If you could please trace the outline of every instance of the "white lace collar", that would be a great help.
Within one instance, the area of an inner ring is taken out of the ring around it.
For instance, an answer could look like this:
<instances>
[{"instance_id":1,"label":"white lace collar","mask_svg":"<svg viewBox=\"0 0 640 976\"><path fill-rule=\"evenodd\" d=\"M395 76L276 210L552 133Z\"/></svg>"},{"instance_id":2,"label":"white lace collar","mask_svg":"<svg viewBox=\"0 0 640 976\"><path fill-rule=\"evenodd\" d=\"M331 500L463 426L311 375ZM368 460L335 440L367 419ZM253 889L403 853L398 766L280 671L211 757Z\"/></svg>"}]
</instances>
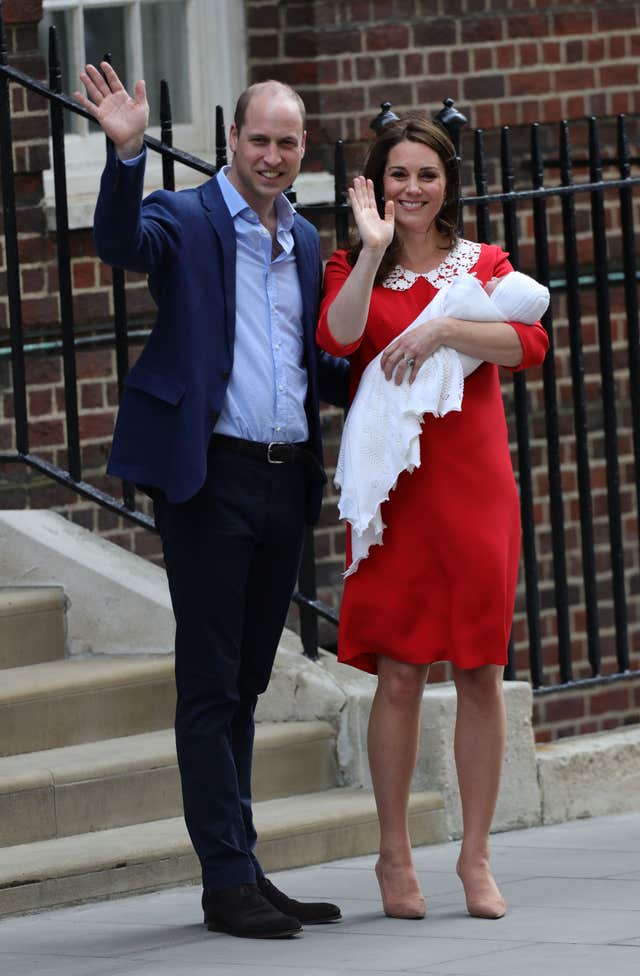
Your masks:
<instances>
[{"instance_id":1,"label":"white lace collar","mask_svg":"<svg viewBox=\"0 0 640 976\"><path fill-rule=\"evenodd\" d=\"M468 272L476 263L480 255L481 245L461 238L438 267L426 273L419 273L408 270L399 265L395 266L382 283L383 287L398 291L402 291L410 289L419 277L423 277L433 286L438 289L451 282L457 275Z\"/></svg>"}]
</instances>

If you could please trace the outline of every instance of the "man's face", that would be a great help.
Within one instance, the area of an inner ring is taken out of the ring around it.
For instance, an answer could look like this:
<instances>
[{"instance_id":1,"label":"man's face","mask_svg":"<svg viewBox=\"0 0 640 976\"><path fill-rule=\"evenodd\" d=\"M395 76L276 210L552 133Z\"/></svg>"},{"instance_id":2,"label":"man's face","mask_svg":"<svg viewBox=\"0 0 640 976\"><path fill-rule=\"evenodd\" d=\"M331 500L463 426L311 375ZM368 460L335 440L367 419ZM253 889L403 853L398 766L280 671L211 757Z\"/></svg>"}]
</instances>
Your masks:
<instances>
[{"instance_id":1,"label":"man's face","mask_svg":"<svg viewBox=\"0 0 640 976\"><path fill-rule=\"evenodd\" d=\"M234 154L228 177L250 206L258 212L268 210L277 196L293 183L299 172L304 151L306 137L299 109L295 101L283 93L266 90L255 94L251 99L247 107L243 124L239 131L232 124L229 141L231 150Z\"/></svg>"}]
</instances>

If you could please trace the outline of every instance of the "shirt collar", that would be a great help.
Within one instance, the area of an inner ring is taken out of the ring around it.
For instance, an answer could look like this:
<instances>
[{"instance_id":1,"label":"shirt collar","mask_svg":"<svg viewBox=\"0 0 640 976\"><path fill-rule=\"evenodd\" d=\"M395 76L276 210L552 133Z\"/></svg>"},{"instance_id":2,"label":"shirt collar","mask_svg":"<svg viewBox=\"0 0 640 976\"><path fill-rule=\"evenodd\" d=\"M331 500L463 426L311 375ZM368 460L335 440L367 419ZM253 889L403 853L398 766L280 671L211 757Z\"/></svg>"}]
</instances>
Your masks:
<instances>
[{"instance_id":1,"label":"shirt collar","mask_svg":"<svg viewBox=\"0 0 640 976\"><path fill-rule=\"evenodd\" d=\"M259 222L259 218L228 178L227 173L230 167L225 165L217 174L218 184L231 217L234 218L239 215L253 223ZM290 231L294 222L295 211L288 199L282 193L275 200L275 204L278 223L278 227L286 231Z\"/></svg>"}]
</instances>

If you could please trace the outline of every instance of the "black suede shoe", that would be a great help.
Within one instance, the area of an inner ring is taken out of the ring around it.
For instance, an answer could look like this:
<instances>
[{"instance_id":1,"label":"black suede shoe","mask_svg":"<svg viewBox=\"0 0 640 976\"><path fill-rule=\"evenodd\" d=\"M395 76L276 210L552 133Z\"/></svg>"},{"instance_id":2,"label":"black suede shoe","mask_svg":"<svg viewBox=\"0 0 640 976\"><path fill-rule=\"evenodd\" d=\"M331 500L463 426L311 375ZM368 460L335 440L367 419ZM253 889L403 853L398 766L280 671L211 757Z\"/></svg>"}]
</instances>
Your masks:
<instances>
[{"instance_id":1,"label":"black suede shoe","mask_svg":"<svg viewBox=\"0 0 640 976\"><path fill-rule=\"evenodd\" d=\"M257 886L262 895L267 899L274 908L286 915L295 917L301 924L323 924L337 921L341 919L341 911L337 905L323 902L314 902L304 903L289 897L279 890L266 877L262 876L257 881Z\"/></svg>"},{"instance_id":2,"label":"black suede shoe","mask_svg":"<svg viewBox=\"0 0 640 976\"><path fill-rule=\"evenodd\" d=\"M288 916L276 908L262 895L257 886L248 884L217 891L203 891L202 906L204 913L204 921L210 931L224 932L231 935L248 938L282 938L296 935L301 929L301 924L297 917Z\"/></svg>"}]
</instances>

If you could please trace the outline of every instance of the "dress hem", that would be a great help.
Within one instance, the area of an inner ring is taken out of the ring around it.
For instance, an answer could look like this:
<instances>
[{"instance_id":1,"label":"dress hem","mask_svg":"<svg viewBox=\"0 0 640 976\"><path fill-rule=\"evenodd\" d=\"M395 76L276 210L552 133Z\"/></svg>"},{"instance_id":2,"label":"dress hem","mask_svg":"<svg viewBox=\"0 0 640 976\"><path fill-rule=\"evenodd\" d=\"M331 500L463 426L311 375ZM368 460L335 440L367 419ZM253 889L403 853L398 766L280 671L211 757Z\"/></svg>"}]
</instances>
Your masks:
<instances>
[{"instance_id":1,"label":"dress hem","mask_svg":"<svg viewBox=\"0 0 640 976\"><path fill-rule=\"evenodd\" d=\"M339 663L350 666L367 673L377 675L377 667L373 666L378 657L385 656L404 664L410 664L421 666L439 663L449 663L460 670L473 670L487 665L506 666L508 662L508 654L504 653L499 660L489 659L466 664L458 663L453 656L436 656L423 660L416 660L408 661L404 658L399 657L380 651L367 651L365 652L355 653L347 658L338 654L337 659Z\"/></svg>"}]
</instances>

